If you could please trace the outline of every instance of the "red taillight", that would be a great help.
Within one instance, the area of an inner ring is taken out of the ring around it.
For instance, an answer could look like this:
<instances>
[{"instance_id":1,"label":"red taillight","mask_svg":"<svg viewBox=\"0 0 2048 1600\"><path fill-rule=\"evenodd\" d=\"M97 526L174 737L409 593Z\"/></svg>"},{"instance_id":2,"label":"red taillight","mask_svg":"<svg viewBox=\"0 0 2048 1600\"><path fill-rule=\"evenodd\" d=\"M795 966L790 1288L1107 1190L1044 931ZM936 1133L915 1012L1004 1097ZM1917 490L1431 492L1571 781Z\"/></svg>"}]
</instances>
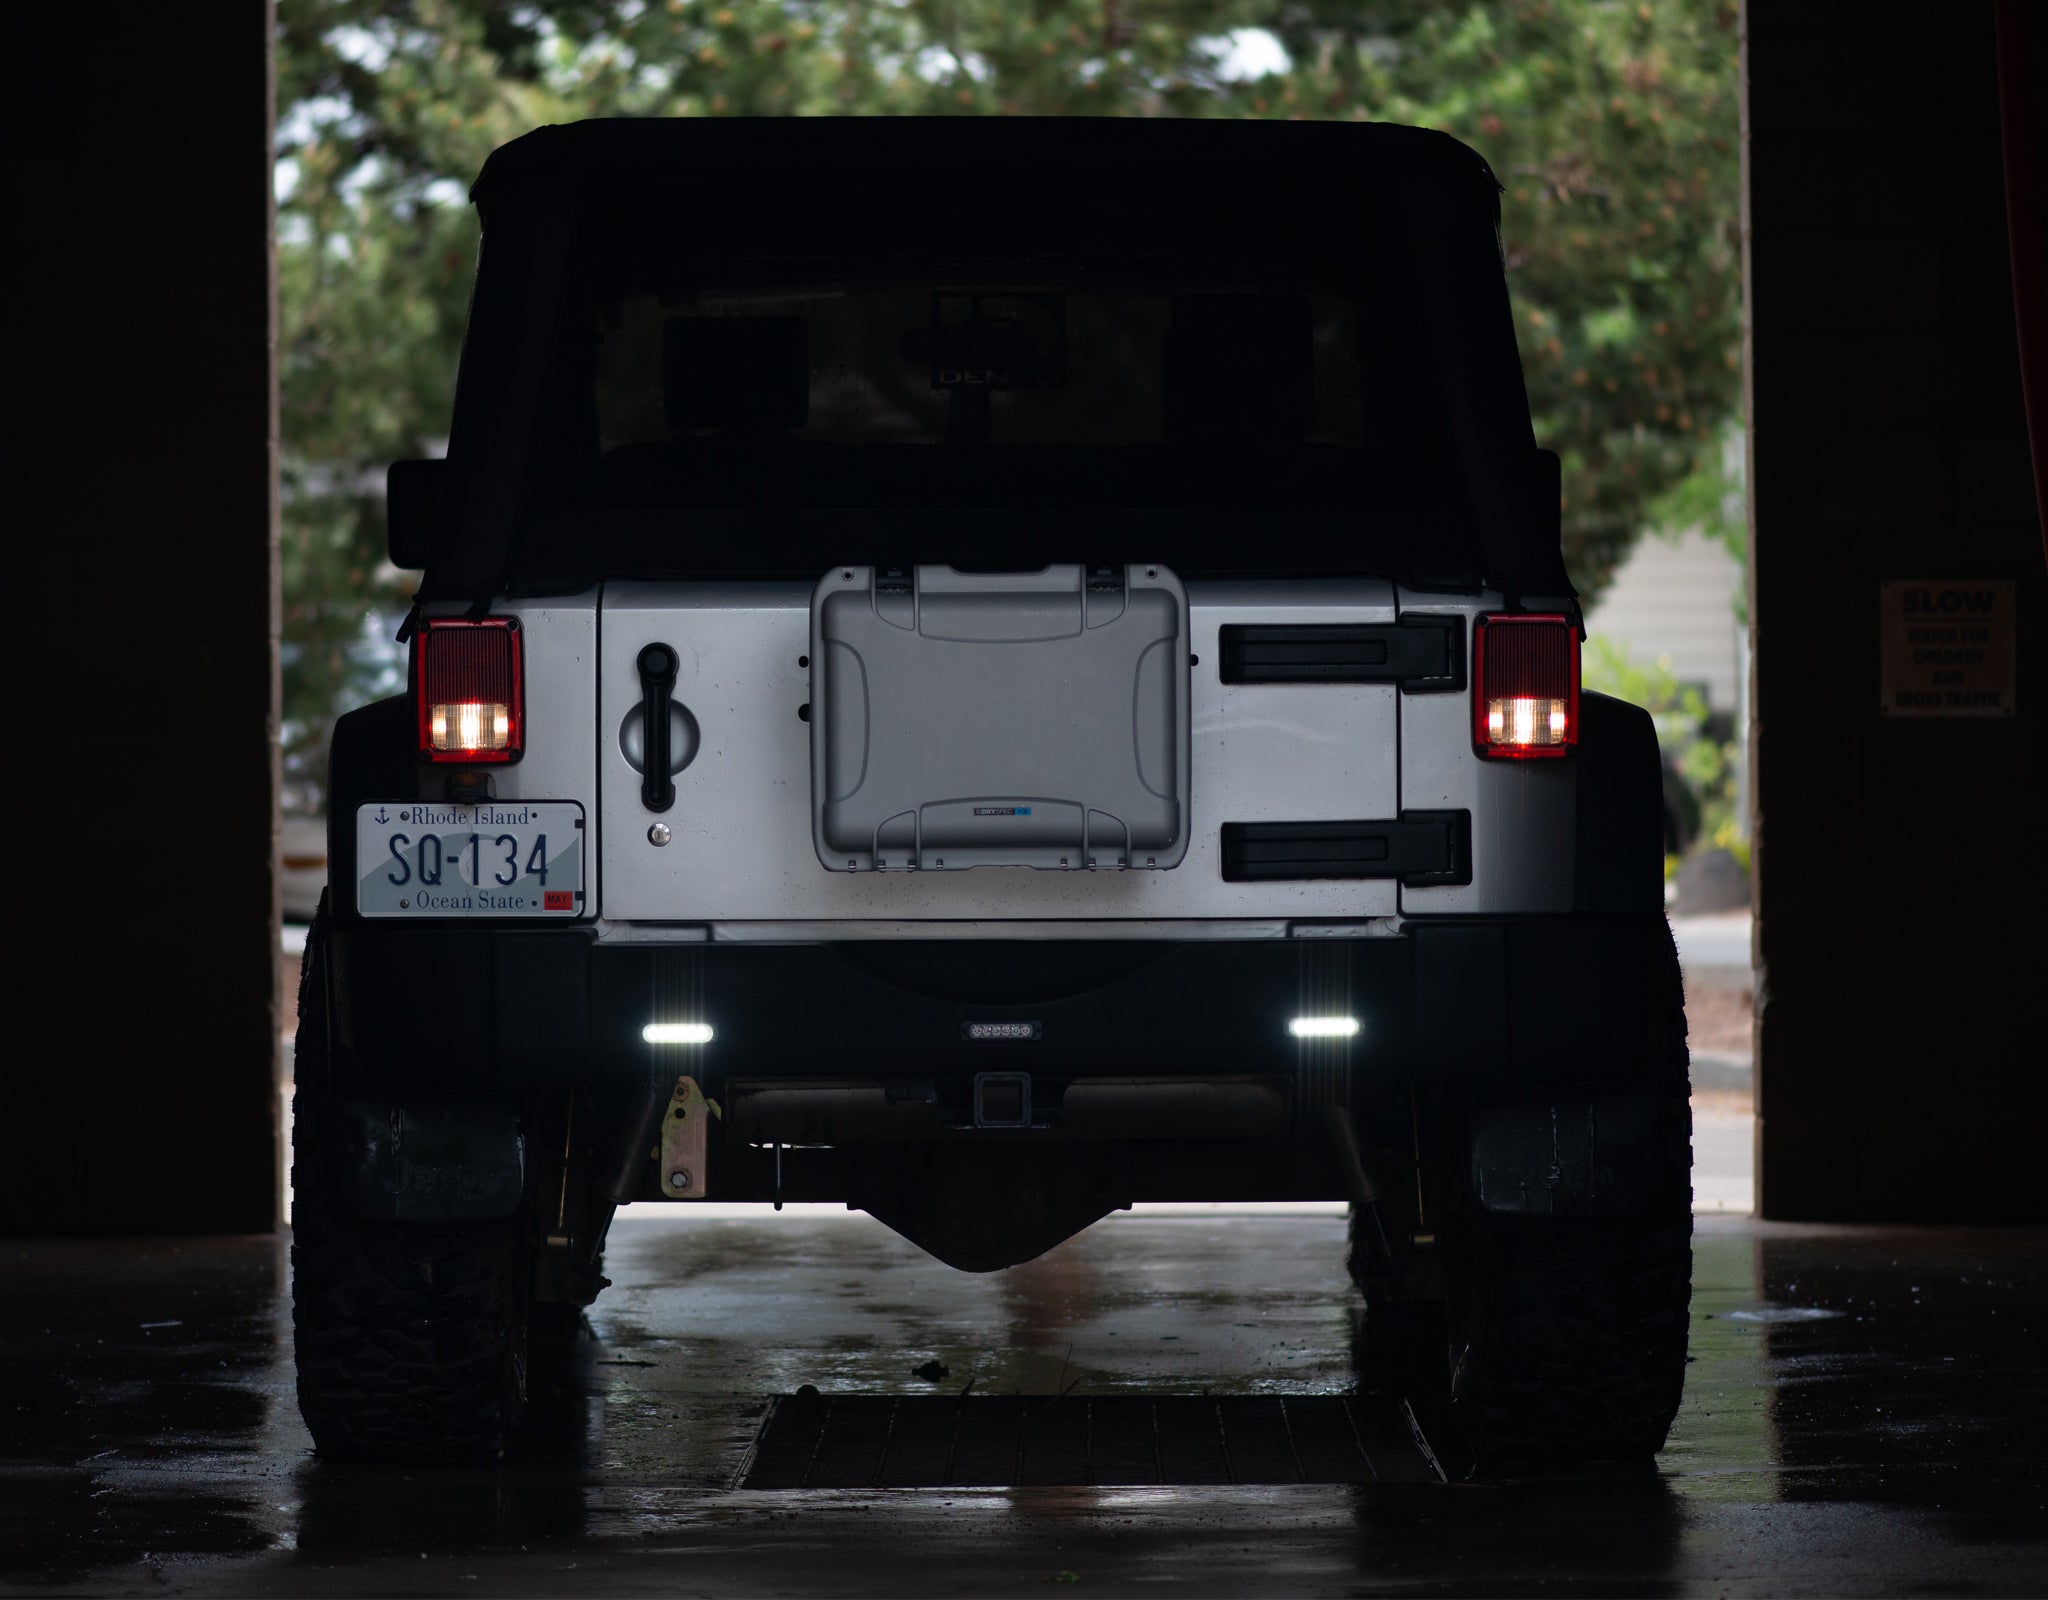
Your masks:
<instances>
[{"instance_id":1,"label":"red taillight","mask_svg":"<svg viewBox=\"0 0 2048 1600\"><path fill-rule=\"evenodd\" d=\"M1576 746L1580 712L1580 659L1577 629L1565 615L1516 615L1480 616L1474 633L1474 746L1481 757L1519 759L1565 756Z\"/></svg>"},{"instance_id":2,"label":"red taillight","mask_svg":"<svg viewBox=\"0 0 2048 1600\"><path fill-rule=\"evenodd\" d=\"M418 746L422 760L439 763L500 763L518 760L523 748L523 689L521 648L517 622L506 617L479 620L430 618L421 623L413 639L412 674L418 721Z\"/></svg>"}]
</instances>

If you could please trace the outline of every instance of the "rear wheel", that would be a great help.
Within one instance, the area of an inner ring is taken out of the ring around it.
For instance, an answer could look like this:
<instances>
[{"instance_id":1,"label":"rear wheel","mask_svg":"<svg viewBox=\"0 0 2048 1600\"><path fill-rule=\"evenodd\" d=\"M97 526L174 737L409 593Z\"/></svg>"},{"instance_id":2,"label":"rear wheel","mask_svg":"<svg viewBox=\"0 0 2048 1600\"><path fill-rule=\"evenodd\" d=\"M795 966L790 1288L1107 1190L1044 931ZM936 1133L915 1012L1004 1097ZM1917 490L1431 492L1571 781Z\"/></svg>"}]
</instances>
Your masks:
<instances>
[{"instance_id":1,"label":"rear wheel","mask_svg":"<svg viewBox=\"0 0 2048 1600\"><path fill-rule=\"evenodd\" d=\"M1536 1471L1595 1463L1646 1467L1665 1440L1681 1399L1685 1374L1691 1280L1691 1127L1683 988L1675 946L1666 942L1664 1024L1656 1058L1645 1075L1655 1132L1640 1205L1632 1216L1611 1219L1481 1214L1452 1290L1453 1406L1478 1469L1490 1473Z\"/></svg>"},{"instance_id":2,"label":"rear wheel","mask_svg":"<svg viewBox=\"0 0 2048 1600\"><path fill-rule=\"evenodd\" d=\"M309 1200L302 1186L294 1220L294 1328L300 1410L322 1454L364 1459L475 1460L495 1458L507 1449L524 1415L526 1400L525 1240L518 1221L434 1225L367 1223L333 1214L323 1199ZM300 1142L298 1168L304 1172L310 1152Z\"/></svg>"},{"instance_id":3,"label":"rear wheel","mask_svg":"<svg viewBox=\"0 0 2048 1600\"><path fill-rule=\"evenodd\" d=\"M1642 1086L1656 1131L1640 1205L1626 1218L1473 1213L1452 1220L1442 1237L1445 1303L1403 1303L1373 1274L1364 1221L1354 1214L1351 1268L1367 1303L1360 1353L1367 1379L1448 1415L1456 1435L1451 1453L1487 1475L1538 1472L1596 1464L1643 1466L1661 1449L1681 1399L1685 1372L1691 1275L1690 1119L1682 987L1674 948L1666 964L1666 1018L1658 1055Z\"/></svg>"},{"instance_id":4,"label":"rear wheel","mask_svg":"<svg viewBox=\"0 0 2048 1600\"><path fill-rule=\"evenodd\" d=\"M1628 1222L1519 1217L1489 1217L1464 1275L1467 1304L1454 1319L1453 1411L1478 1470L1489 1473L1529 1472L1599 1463L1630 1467L1645 1466L1663 1445L1681 1397L1685 1368L1691 1257L1689 1215Z\"/></svg>"},{"instance_id":5,"label":"rear wheel","mask_svg":"<svg viewBox=\"0 0 2048 1600\"><path fill-rule=\"evenodd\" d=\"M338 1123L330 1111L325 1004L325 908L309 933L301 992L293 1134L293 1316L300 1410L321 1453L367 1460L474 1460L495 1458L506 1449L525 1413L529 1305L527 1222L523 1211L499 1222L419 1223L364 1221L350 1214L340 1192Z\"/></svg>"}]
</instances>

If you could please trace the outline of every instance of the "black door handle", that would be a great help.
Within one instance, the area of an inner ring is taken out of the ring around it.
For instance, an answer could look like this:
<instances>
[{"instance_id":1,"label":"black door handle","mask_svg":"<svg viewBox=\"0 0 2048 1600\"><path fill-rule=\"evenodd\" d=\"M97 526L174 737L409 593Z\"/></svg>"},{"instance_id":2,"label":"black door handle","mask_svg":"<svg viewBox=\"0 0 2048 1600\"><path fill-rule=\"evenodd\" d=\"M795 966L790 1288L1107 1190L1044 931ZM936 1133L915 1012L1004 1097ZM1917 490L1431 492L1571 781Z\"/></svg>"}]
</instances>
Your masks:
<instances>
[{"instance_id":1,"label":"black door handle","mask_svg":"<svg viewBox=\"0 0 2048 1600\"><path fill-rule=\"evenodd\" d=\"M671 701L679 667L676 653L664 643L647 645L639 654L637 664L642 686L643 741L642 794L646 808L659 813L671 808L677 795L671 772Z\"/></svg>"}]
</instances>

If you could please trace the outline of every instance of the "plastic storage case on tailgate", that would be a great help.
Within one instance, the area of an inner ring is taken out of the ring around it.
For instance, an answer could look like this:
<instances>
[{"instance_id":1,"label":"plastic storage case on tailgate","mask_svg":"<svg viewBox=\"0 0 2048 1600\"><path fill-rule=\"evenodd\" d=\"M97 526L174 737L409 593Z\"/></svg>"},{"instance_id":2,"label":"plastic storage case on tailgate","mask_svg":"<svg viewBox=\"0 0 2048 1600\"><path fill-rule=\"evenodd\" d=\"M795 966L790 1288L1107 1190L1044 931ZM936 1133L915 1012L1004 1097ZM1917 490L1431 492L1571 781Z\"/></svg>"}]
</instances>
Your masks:
<instances>
[{"instance_id":1,"label":"plastic storage case on tailgate","mask_svg":"<svg viewBox=\"0 0 2048 1600\"><path fill-rule=\"evenodd\" d=\"M1188 625L1186 593L1174 574L1154 564L1100 570L1059 564L1028 574L966 573L944 566L833 569L815 590L811 615L812 779L815 843L824 866L844 871L1008 865L1053 869L1170 868L1186 853L1189 770Z\"/></svg>"}]
</instances>

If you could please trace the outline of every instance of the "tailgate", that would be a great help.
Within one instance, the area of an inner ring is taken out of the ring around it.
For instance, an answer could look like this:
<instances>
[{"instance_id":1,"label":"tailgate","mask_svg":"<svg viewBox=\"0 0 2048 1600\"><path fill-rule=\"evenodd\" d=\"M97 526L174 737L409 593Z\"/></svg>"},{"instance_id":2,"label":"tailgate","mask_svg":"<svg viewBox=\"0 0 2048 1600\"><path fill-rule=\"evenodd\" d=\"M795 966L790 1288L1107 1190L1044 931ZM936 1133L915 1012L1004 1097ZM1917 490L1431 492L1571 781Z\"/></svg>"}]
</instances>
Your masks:
<instances>
[{"instance_id":1,"label":"tailgate","mask_svg":"<svg viewBox=\"0 0 2048 1600\"><path fill-rule=\"evenodd\" d=\"M1166 568L1135 566L1106 577L1076 566L1015 575L837 568L818 589L790 583L613 583L604 590L600 657L601 897L605 917L638 921L748 923L858 921L876 930L950 921L1342 920L1395 914L1395 878L1226 876L1225 832L1398 817L1397 687L1392 682L1225 681L1225 630L1395 623L1392 586L1372 580L1178 582ZM654 643L673 651L672 804L653 809L639 771L646 715L640 653Z\"/></svg>"}]
</instances>

